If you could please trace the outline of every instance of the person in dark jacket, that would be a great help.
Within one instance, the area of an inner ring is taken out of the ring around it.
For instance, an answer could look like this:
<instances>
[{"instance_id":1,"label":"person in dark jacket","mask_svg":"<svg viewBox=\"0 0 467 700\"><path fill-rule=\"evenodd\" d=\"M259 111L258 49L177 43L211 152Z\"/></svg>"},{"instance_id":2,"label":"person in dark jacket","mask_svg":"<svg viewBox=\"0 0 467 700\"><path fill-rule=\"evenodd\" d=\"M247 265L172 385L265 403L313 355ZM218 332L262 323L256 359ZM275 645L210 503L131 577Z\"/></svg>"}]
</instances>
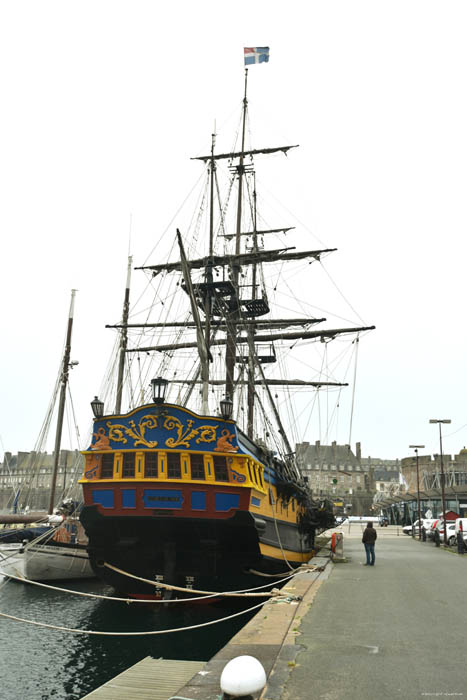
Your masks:
<instances>
[{"instance_id":1,"label":"person in dark jacket","mask_svg":"<svg viewBox=\"0 0 467 700\"><path fill-rule=\"evenodd\" d=\"M366 565L374 565L375 561L375 542L377 538L377 534L375 529L373 527L372 522L368 522L366 528L363 533L362 541L365 547L366 557Z\"/></svg>"}]
</instances>

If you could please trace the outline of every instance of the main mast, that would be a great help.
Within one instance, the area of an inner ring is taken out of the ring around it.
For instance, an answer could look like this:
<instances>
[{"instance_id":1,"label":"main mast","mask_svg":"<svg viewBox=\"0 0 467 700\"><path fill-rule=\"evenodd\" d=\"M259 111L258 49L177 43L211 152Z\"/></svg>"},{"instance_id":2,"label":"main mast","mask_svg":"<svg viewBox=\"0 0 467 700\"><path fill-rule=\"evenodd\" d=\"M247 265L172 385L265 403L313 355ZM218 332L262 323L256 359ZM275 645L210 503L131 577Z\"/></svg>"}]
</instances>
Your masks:
<instances>
[{"instance_id":1,"label":"main mast","mask_svg":"<svg viewBox=\"0 0 467 700\"><path fill-rule=\"evenodd\" d=\"M237 257L240 253L240 246L242 227L242 207L245 143L247 100L247 88L248 70L246 67L245 72L245 85L243 102L242 133L241 150L239 156L239 163L237 167L238 177L238 193L237 210L235 248L235 257L232 262L232 268L231 272L234 291L232 302L232 309L226 318L227 328L226 365L226 396L232 399L234 392L234 373L236 358L236 339L237 323L239 319L239 303L238 282L240 270L240 265Z\"/></svg>"}]
</instances>

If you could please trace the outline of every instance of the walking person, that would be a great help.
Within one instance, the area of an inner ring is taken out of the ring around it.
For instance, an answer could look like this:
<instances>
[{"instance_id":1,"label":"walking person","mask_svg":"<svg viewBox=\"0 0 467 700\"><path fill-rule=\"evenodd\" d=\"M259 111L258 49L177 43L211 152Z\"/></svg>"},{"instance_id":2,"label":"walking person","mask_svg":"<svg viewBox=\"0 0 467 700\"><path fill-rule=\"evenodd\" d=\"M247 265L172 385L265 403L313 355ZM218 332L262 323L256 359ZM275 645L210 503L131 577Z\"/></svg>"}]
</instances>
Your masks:
<instances>
[{"instance_id":1,"label":"walking person","mask_svg":"<svg viewBox=\"0 0 467 700\"><path fill-rule=\"evenodd\" d=\"M363 533L362 542L364 544L366 555L366 561L365 565L374 565L375 561L375 542L377 538L377 533L373 526L372 522L368 522L366 528Z\"/></svg>"}]
</instances>

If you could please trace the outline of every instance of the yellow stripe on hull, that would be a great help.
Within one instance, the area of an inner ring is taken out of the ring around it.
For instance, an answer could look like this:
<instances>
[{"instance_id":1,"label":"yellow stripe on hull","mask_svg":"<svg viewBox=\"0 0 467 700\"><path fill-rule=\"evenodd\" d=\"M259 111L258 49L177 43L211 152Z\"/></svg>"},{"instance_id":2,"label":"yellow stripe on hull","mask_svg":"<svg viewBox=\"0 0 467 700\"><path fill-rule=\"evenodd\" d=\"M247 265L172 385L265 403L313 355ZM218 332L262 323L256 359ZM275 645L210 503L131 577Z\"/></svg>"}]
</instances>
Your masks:
<instances>
[{"instance_id":1,"label":"yellow stripe on hull","mask_svg":"<svg viewBox=\"0 0 467 700\"><path fill-rule=\"evenodd\" d=\"M298 552L285 549L281 551L280 547L275 547L270 545L264 544L260 542L259 545L261 554L269 558L283 560L285 555L287 561L300 564L308 562L312 556L312 552Z\"/></svg>"}]
</instances>

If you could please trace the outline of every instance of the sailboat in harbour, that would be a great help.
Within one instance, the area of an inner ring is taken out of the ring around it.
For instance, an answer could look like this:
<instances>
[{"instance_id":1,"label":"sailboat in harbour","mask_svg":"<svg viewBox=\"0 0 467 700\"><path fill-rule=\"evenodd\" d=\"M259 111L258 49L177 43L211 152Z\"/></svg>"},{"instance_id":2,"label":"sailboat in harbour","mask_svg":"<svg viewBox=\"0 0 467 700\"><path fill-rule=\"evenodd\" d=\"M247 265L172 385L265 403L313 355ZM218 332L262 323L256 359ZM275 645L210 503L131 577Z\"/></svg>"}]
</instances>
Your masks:
<instances>
[{"instance_id":1,"label":"sailboat in harbour","mask_svg":"<svg viewBox=\"0 0 467 700\"><path fill-rule=\"evenodd\" d=\"M113 326L120 332L119 368L114 412L106 412L104 402L96 397L92 404L95 419L91 443L86 451L82 483L84 503L80 518L89 539L88 554L94 573L117 590L133 596L161 597L161 584L185 590L232 591L264 583L264 577L282 575L308 561L316 550L316 535L335 524L331 503L314 497L301 473L274 391L300 388L307 391L344 386L340 381L289 378L284 364L278 362L279 347L305 342L327 342L344 335L358 337L375 326L355 326L323 329L316 327L326 320L309 315L275 315L264 271L271 265L318 261L335 249L324 248L300 251L290 246L270 247L265 241L291 228L262 228L258 216L255 159L291 150L294 145L255 149L246 146L248 71L246 67L239 147L217 154L213 135L210 153L195 158L205 166L207 187L202 209L208 212L207 239L202 245L199 226L189 237L177 229L172 259L138 267L154 285L154 302L144 321L129 321L129 268L122 322ZM136 366L141 385L142 366L153 357L159 358L157 371L151 380L152 396L122 411L122 388ZM220 202L218 168L227 163L231 179L226 197ZM233 219L225 212L236 190ZM171 291L161 292L165 283Z\"/></svg>"},{"instance_id":2,"label":"sailboat in harbour","mask_svg":"<svg viewBox=\"0 0 467 700\"><path fill-rule=\"evenodd\" d=\"M64 354L61 363L59 377L56 388L60 389L52 471L48 499L48 512L33 512L28 508L28 512L0 515L0 522L4 527L0 532L0 575L35 581L44 581L89 578L94 576L86 550L87 538L78 517L79 504L71 498L57 501L57 481L67 388L70 368L75 364L70 359L75 297L76 290L72 290L67 323L67 329ZM30 524L29 527L5 529L5 525ZM34 452L35 459L40 463L40 452ZM31 466L31 479L34 478L34 462ZM15 505L19 496L19 490L15 498ZM33 493L34 489L30 488L29 493Z\"/></svg>"}]
</instances>

